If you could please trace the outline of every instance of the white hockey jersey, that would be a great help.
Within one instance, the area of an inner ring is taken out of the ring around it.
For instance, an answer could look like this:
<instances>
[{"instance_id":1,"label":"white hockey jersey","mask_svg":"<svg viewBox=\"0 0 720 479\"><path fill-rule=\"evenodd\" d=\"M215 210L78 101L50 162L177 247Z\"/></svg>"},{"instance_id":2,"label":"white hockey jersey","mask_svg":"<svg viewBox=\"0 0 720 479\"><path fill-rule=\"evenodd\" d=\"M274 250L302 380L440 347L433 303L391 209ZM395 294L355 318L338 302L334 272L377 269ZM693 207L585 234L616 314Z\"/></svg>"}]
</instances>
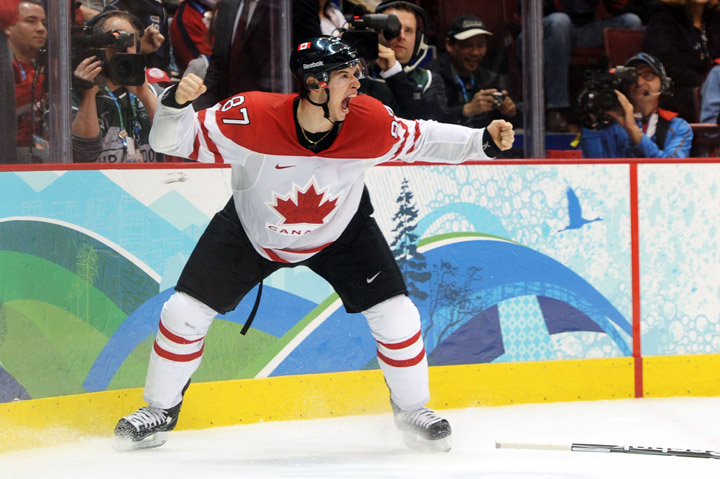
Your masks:
<instances>
[{"instance_id":1,"label":"white hockey jersey","mask_svg":"<svg viewBox=\"0 0 720 479\"><path fill-rule=\"evenodd\" d=\"M232 165L232 185L235 207L244 230L259 254L273 261L293 263L307 259L335 241L345 229L358 208L364 186L364 169L385 162L401 161L412 162L459 163L468 159L487 159L482 142L484 130L427 121L412 121L398 118L380 102L364 94L351 99L350 110L338 135L330 148L316 154L299 144L296 133L293 106L296 95L250 92L237 95L209 109L196 112L190 106L180 109L158 104L150 136L150 144L155 151L205 162L228 163Z\"/></svg>"}]
</instances>

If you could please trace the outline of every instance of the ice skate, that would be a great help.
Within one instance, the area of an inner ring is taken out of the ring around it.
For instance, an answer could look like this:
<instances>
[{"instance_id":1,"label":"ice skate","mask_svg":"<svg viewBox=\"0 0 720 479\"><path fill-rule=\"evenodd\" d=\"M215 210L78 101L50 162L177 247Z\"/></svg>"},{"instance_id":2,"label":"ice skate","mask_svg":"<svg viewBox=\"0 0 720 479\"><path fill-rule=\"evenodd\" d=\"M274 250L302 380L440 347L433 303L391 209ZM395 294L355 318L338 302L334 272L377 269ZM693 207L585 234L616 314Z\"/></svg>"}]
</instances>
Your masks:
<instances>
[{"instance_id":1,"label":"ice skate","mask_svg":"<svg viewBox=\"0 0 720 479\"><path fill-rule=\"evenodd\" d=\"M404 439L407 446L414 449L431 450L447 452L452 448L451 436L452 430L448 421L438 415L433 411L427 408L421 408L410 411L405 411L401 410L392 402L395 423L398 429L403 432Z\"/></svg>"},{"instance_id":2,"label":"ice skate","mask_svg":"<svg viewBox=\"0 0 720 479\"><path fill-rule=\"evenodd\" d=\"M115 429L115 448L122 451L129 450L152 448L161 446L167 442L168 432L176 427L182 402L172 408L164 409L148 406L141 408L134 413L120 419Z\"/></svg>"}]
</instances>

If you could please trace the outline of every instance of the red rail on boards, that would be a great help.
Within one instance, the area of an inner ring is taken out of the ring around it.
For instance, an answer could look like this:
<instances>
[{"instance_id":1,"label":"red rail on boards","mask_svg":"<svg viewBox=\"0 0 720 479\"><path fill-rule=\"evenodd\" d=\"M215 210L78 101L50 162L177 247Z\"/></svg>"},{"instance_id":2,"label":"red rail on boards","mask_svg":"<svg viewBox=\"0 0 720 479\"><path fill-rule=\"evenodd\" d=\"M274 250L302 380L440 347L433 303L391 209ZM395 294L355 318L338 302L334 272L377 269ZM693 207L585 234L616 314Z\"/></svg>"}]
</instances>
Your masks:
<instances>
[{"instance_id":1,"label":"red rail on boards","mask_svg":"<svg viewBox=\"0 0 720 479\"><path fill-rule=\"evenodd\" d=\"M641 314L640 291L639 228L638 197L638 178L637 163L629 164L630 212L631 246L632 278L632 329L634 372L635 398L643 397L644 386L643 383L643 373L641 339Z\"/></svg>"}]
</instances>

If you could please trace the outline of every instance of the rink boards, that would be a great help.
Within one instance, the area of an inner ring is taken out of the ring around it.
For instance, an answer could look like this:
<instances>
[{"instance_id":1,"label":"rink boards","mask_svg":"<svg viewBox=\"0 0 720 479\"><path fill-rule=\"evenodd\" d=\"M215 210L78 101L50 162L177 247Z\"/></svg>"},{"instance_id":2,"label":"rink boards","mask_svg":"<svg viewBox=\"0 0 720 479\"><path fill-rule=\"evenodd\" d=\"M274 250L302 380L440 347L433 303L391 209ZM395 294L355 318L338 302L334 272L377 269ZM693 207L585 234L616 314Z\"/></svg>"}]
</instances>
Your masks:
<instances>
[{"instance_id":1,"label":"rink boards","mask_svg":"<svg viewBox=\"0 0 720 479\"><path fill-rule=\"evenodd\" d=\"M402 244L398 231L411 232L417 238L400 267L422 266L430 275L409 281L422 320L431 373L434 407L445 408L537 402L651 396L720 394L717 363L720 346L717 240L719 167L712 159L689 162L560 162L525 161L455 166L378 167L368 172L367 182L375 207L375 216L390 244ZM0 450L44 444L69 434L108 434L117 418L140 405L145 368L160 310L205 225L230 197L228 168L194 166L123 167L0 171L0 424L4 432ZM327 284L308 270L290 268L268 279L258 315L246 338L238 334L255 298L251 292L234 312L216 320L207 339L206 355L191 387L179 427L184 428L385 411L388 395L374 359L375 347L361 315L347 315ZM39 438L32 430L45 424L58 433Z\"/></svg>"}]
</instances>

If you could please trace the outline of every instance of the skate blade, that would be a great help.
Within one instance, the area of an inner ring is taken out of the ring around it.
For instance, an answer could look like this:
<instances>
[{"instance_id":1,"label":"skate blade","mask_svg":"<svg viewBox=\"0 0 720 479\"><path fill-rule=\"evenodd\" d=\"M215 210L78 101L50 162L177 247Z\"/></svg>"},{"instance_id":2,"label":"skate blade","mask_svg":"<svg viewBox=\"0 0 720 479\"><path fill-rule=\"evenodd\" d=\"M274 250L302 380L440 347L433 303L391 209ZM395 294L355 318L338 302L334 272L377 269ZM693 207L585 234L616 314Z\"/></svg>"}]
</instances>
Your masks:
<instances>
[{"instance_id":1,"label":"skate blade","mask_svg":"<svg viewBox=\"0 0 720 479\"><path fill-rule=\"evenodd\" d=\"M159 447L163 445L167 442L168 432L158 432L147 437L140 441L133 441L129 439L116 438L114 445L115 450L122 452L126 451L139 450Z\"/></svg>"},{"instance_id":2,"label":"skate blade","mask_svg":"<svg viewBox=\"0 0 720 479\"><path fill-rule=\"evenodd\" d=\"M404 442L409 448L421 451L438 452L449 452L452 448L452 437L448 436L440 439L432 440L424 439L417 434L409 431L404 431L403 434Z\"/></svg>"}]
</instances>

